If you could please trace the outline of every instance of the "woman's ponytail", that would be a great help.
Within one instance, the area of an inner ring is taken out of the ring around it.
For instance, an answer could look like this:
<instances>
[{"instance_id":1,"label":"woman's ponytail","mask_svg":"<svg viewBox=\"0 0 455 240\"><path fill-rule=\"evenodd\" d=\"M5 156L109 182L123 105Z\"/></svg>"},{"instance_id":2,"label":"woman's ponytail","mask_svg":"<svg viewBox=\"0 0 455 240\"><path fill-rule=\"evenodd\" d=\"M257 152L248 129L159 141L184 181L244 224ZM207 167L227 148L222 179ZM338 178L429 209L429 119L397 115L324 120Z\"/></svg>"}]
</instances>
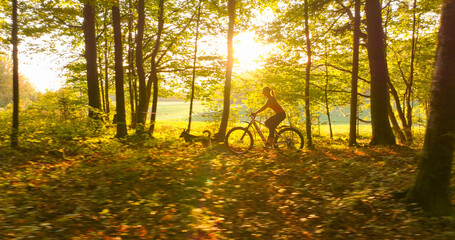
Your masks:
<instances>
[{"instance_id":1,"label":"woman's ponytail","mask_svg":"<svg viewBox=\"0 0 455 240\"><path fill-rule=\"evenodd\" d=\"M267 86L268 87L264 87L263 90L264 95L266 93L271 96L274 97L276 97L275 94L274 90Z\"/></svg>"}]
</instances>

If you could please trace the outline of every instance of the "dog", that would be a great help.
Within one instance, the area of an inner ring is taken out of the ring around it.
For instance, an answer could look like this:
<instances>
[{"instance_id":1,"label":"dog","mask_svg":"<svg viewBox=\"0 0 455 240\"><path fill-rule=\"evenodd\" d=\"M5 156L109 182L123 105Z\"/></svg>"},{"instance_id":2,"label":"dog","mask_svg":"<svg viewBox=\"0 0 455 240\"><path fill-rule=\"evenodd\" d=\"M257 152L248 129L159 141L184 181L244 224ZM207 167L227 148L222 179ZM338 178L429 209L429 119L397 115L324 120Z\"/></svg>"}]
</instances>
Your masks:
<instances>
[{"instance_id":1,"label":"dog","mask_svg":"<svg viewBox=\"0 0 455 240\"><path fill-rule=\"evenodd\" d=\"M207 130L205 130L202 132L208 135L206 136L198 136L190 134L186 128L180 135L180 138L182 138L186 141L185 142L193 143L191 142L201 142L204 147L207 147L211 145L211 132Z\"/></svg>"}]
</instances>

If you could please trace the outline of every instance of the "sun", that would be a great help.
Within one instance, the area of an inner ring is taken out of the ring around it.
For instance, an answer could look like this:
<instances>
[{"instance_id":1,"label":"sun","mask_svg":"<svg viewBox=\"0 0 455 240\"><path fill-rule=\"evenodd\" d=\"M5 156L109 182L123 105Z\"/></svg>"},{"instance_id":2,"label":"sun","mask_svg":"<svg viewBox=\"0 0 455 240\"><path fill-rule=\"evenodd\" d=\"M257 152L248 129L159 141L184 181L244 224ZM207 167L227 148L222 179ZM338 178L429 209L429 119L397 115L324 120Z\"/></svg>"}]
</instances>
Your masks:
<instances>
[{"instance_id":1,"label":"sun","mask_svg":"<svg viewBox=\"0 0 455 240\"><path fill-rule=\"evenodd\" d=\"M43 53L36 53L32 59L29 55L22 54L20 57L20 72L29 79L29 80L35 87L37 91L44 92L48 90L55 91L62 87L64 84L63 80L57 69L61 69L61 64L57 64L55 59ZM233 45L234 49L234 71L239 73L253 71L262 67L264 57L273 51L273 45L266 45L256 41L256 36L254 32L243 32L234 36L234 41ZM202 42L202 47L207 52L211 52L221 56L227 57L227 50L226 37L219 37L215 39L212 38Z\"/></svg>"},{"instance_id":2,"label":"sun","mask_svg":"<svg viewBox=\"0 0 455 240\"><path fill-rule=\"evenodd\" d=\"M31 59L26 57L22 57L20 61L19 70L33 85L38 92L52 91L56 91L63 86L63 82L57 71L50 66L48 59L41 58L35 59Z\"/></svg>"},{"instance_id":3,"label":"sun","mask_svg":"<svg viewBox=\"0 0 455 240\"><path fill-rule=\"evenodd\" d=\"M234 37L234 57L236 61L234 67L242 71L252 71L257 69L261 67L261 63L264 56L271 52L271 47L267 45L262 44L256 41L255 40L255 34L250 32L241 33Z\"/></svg>"},{"instance_id":4,"label":"sun","mask_svg":"<svg viewBox=\"0 0 455 240\"><path fill-rule=\"evenodd\" d=\"M64 71L64 66L74 60L76 55L74 55L74 48L70 47L68 38L62 37L56 40L50 35L44 35L39 38L25 38L21 43L21 50L19 53L19 72L28 79L29 82L34 86L36 91L41 92L52 91L56 91L64 86L64 81L62 74ZM37 52L34 46L37 46L43 50ZM59 54L52 53L52 49L56 50ZM67 58L61 56L63 56L70 56ZM49 45L50 41L53 44Z\"/></svg>"},{"instance_id":5,"label":"sun","mask_svg":"<svg viewBox=\"0 0 455 240\"><path fill-rule=\"evenodd\" d=\"M35 88L39 92L51 91L55 91L59 89L63 86L63 82L57 71L51 67L50 61L42 56L32 59L25 56L21 58L20 63L19 69L22 75L24 75Z\"/></svg>"},{"instance_id":6,"label":"sun","mask_svg":"<svg viewBox=\"0 0 455 240\"><path fill-rule=\"evenodd\" d=\"M262 63L265 56L269 54L273 49L273 45L266 45L259 42L255 40L256 36L254 32L243 32L234 36L233 42L234 54L234 71L240 72L244 72L253 71L262 67ZM213 53L227 58L227 40L225 36L214 38L205 39L202 44L203 48L206 53Z\"/></svg>"}]
</instances>

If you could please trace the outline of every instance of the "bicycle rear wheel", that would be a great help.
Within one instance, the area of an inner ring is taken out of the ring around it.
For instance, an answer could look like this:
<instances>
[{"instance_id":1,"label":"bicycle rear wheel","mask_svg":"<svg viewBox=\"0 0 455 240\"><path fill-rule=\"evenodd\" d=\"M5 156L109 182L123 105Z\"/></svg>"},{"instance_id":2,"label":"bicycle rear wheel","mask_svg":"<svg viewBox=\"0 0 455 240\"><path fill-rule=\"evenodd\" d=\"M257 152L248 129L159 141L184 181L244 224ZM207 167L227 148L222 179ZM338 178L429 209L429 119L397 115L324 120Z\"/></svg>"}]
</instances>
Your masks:
<instances>
[{"instance_id":1,"label":"bicycle rear wheel","mask_svg":"<svg viewBox=\"0 0 455 240\"><path fill-rule=\"evenodd\" d=\"M227 147L229 151L235 154L242 154L247 152L252 149L253 145L253 137L251 133L248 129L241 127L235 127L228 131L228 132L225 139L225 144Z\"/></svg>"},{"instance_id":2,"label":"bicycle rear wheel","mask_svg":"<svg viewBox=\"0 0 455 240\"><path fill-rule=\"evenodd\" d=\"M294 128L284 128L278 132L276 138L275 136L274 148L278 150L281 154L288 155L297 152L304 147L304 139L302 133L298 130Z\"/></svg>"}]
</instances>

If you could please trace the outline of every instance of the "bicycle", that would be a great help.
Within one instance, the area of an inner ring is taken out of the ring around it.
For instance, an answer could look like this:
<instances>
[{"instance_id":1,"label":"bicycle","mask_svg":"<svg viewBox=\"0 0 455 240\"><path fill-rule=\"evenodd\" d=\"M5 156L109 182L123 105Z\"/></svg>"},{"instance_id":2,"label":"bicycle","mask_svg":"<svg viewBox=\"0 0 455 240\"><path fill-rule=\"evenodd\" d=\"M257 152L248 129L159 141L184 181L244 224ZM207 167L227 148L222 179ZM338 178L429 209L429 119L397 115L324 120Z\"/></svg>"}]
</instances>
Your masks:
<instances>
[{"instance_id":1,"label":"bicycle","mask_svg":"<svg viewBox=\"0 0 455 240\"><path fill-rule=\"evenodd\" d=\"M225 144L230 152L234 154L242 154L246 153L252 149L254 141L253 135L249 129L252 125L259 135L264 144L267 144L267 141L258 124L265 126L265 124L257 120L255 116L251 116L251 121L249 122L247 127L235 127L229 130L226 135L225 140ZM304 139L302 133L297 129L291 126L280 126L275 131L275 137L273 142L272 147L282 154L284 155L288 155L299 150L303 148L304 144Z\"/></svg>"}]
</instances>

